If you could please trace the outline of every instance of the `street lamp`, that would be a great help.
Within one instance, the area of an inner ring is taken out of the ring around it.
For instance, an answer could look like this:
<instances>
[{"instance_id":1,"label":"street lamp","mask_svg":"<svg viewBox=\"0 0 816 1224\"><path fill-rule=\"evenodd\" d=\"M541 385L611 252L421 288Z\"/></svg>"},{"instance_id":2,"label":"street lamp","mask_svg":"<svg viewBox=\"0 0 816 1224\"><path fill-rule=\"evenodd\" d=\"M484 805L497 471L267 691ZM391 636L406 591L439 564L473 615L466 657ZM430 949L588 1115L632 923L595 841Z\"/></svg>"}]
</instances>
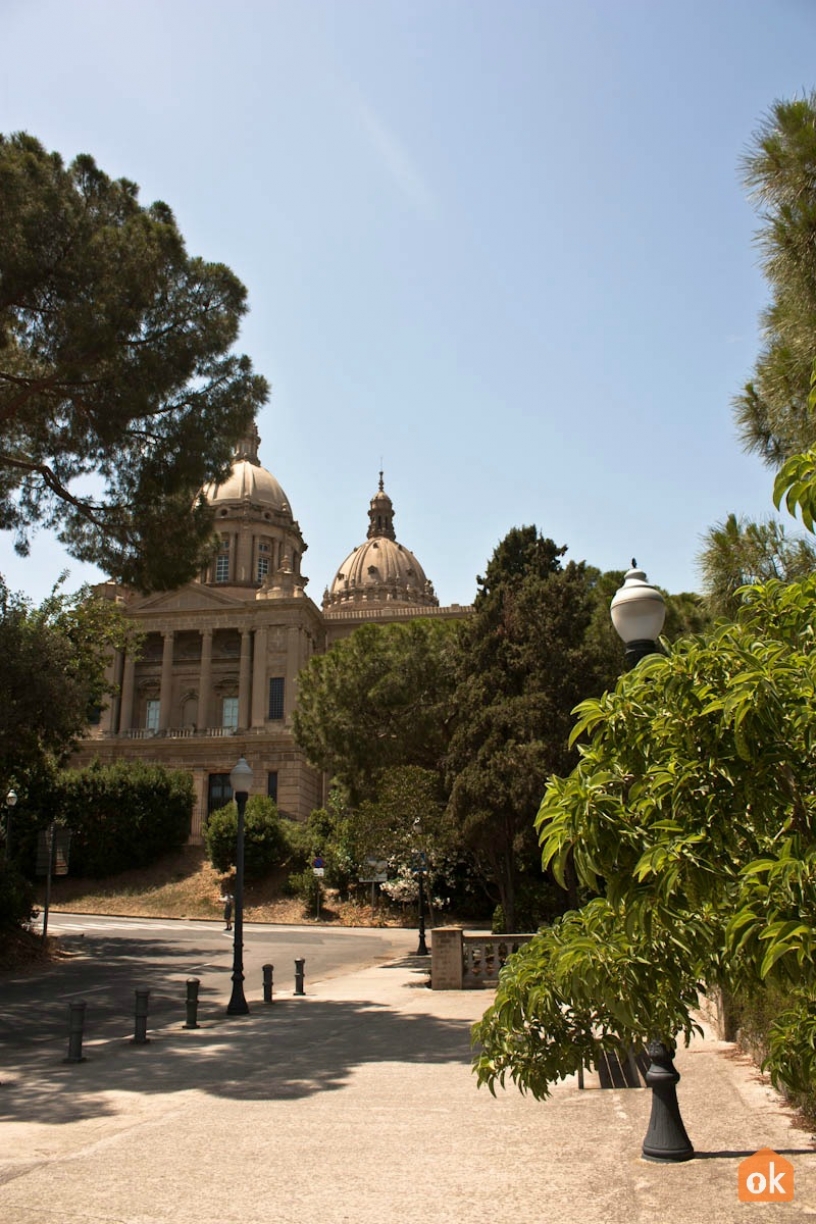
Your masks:
<instances>
[{"instance_id":1,"label":"street lamp","mask_svg":"<svg viewBox=\"0 0 816 1224\"><path fill-rule=\"evenodd\" d=\"M633 668L640 659L650 654L660 653L657 641L664 624L666 609L662 594L648 583L646 575L633 558L632 567L625 576L624 584L616 593L611 602L611 616L615 629L626 645L626 659L627 669Z\"/></svg>"},{"instance_id":2,"label":"street lamp","mask_svg":"<svg viewBox=\"0 0 816 1224\"><path fill-rule=\"evenodd\" d=\"M249 1008L244 995L243 984L244 979L242 954L243 950L243 894L244 872L244 817L247 799L253 778L253 771L242 756L230 773L230 781L238 812L237 827L234 935L232 993L226 1014L235 1015L248 1015Z\"/></svg>"},{"instance_id":3,"label":"street lamp","mask_svg":"<svg viewBox=\"0 0 816 1224\"><path fill-rule=\"evenodd\" d=\"M425 927L425 900L424 877L427 866L427 856L423 850L418 850L413 853L414 867L414 873L418 880L418 945L416 955L430 955L426 942ZM421 834L420 818L416 818L413 825L415 837L418 838Z\"/></svg>"},{"instance_id":4,"label":"street lamp","mask_svg":"<svg viewBox=\"0 0 816 1224\"><path fill-rule=\"evenodd\" d=\"M17 803L18 799L17 792L11 787L8 792L5 799L7 810L6 834L5 849L5 865L8 866L10 862L12 820L13 810Z\"/></svg>"},{"instance_id":5,"label":"street lamp","mask_svg":"<svg viewBox=\"0 0 816 1224\"><path fill-rule=\"evenodd\" d=\"M649 1126L642 1147L643 1156L651 1161L678 1162L693 1158L694 1150L685 1130L677 1100L676 1085L680 1077L673 1064L673 1048L660 1037L648 1042L646 1049L650 1064L645 1074L646 1083L652 1090L652 1105ZM660 653L658 640L665 618L665 602L659 591L649 585L646 575L633 558L632 569L626 574L623 586L616 593L611 604L611 615L614 627L625 644L627 669L631 670L647 655Z\"/></svg>"}]
</instances>

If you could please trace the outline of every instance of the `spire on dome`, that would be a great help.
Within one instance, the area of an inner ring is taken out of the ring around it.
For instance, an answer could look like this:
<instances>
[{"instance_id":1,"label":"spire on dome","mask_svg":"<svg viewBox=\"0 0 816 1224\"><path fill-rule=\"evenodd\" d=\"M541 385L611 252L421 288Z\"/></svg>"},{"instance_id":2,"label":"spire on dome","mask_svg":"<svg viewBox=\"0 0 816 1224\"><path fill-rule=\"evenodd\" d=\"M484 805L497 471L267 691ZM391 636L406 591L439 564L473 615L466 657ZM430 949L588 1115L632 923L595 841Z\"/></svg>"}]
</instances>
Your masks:
<instances>
[{"instance_id":1,"label":"spire on dome","mask_svg":"<svg viewBox=\"0 0 816 1224\"><path fill-rule=\"evenodd\" d=\"M259 454L260 436L254 420L248 430L237 443L233 457L233 461L245 460L255 465L260 466Z\"/></svg>"},{"instance_id":2,"label":"spire on dome","mask_svg":"<svg viewBox=\"0 0 816 1224\"><path fill-rule=\"evenodd\" d=\"M394 512L392 501L384 491L383 472L379 472L379 486L377 494L371 499L369 511L369 526L366 538L371 539L384 537L394 541L396 537L393 524Z\"/></svg>"}]
</instances>

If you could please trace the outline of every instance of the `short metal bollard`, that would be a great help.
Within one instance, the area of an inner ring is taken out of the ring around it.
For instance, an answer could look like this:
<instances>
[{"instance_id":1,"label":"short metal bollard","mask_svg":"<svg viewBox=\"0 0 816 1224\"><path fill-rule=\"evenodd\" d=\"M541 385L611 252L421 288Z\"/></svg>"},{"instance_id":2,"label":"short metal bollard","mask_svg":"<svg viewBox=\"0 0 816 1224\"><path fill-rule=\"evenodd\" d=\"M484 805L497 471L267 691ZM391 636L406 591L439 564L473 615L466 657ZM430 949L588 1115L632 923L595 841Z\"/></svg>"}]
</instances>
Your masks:
<instances>
[{"instance_id":1,"label":"short metal bollard","mask_svg":"<svg viewBox=\"0 0 816 1224\"><path fill-rule=\"evenodd\" d=\"M186 985L186 1023L182 1026L186 1029L196 1029L200 1027L197 1021L198 995L200 983L199 979L192 978L187 980Z\"/></svg>"},{"instance_id":2,"label":"short metal bollard","mask_svg":"<svg viewBox=\"0 0 816 1224\"><path fill-rule=\"evenodd\" d=\"M273 974L274 966L271 964L266 964L262 966L263 978L263 1002L273 1004Z\"/></svg>"},{"instance_id":3,"label":"short metal bollard","mask_svg":"<svg viewBox=\"0 0 816 1224\"><path fill-rule=\"evenodd\" d=\"M146 1035L147 1028L149 989L143 988L136 988L135 993L135 1030L132 1044L147 1044L149 1040Z\"/></svg>"},{"instance_id":4,"label":"short metal bollard","mask_svg":"<svg viewBox=\"0 0 816 1224\"><path fill-rule=\"evenodd\" d=\"M69 1003L69 1025L68 1052L67 1056L63 1061L68 1064L85 1062L86 1060L82 1053L83 1032L86 1003L82 1001Z\"/></svg>"},{"instance_id":5,"label":"short metal bollard","mask_svg":"<svg viewBox=\"0 0 816 1224\"><path fill-rule=\"evenodd\" d=\"M304 987L304 974L305 958L297 958L294 963L295 965L295 987L294 994L301 996L305 994Z\"/></svg>"}]
</instances>

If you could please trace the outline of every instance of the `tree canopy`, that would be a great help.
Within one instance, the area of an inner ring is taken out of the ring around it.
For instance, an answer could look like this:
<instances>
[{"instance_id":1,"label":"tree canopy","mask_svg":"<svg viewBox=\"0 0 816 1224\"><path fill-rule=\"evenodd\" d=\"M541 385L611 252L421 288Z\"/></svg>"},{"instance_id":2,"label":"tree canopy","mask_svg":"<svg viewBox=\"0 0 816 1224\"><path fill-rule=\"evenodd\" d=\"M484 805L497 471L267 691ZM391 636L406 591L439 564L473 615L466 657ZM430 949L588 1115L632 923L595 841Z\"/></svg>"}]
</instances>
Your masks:
<instances>
[{"instance_id":1,"label":"tree canopy","mask_svg":"<svg viewBox=\"0 0 816 1224\"><path fill-rule=\"evenodd\" d=\"M117 607L109 601L82 593L70 598L55 591L38 609L22 596L9 592L0 578L0 673L3 677L3 700L0 704L0 784L7 787L44 771L51 764L62 762L78 737L85 731L95 708L101 706L106 690L105 670L111 648L124 644L126 629Z\"/></svg>"},{"instance_id":2,"label":"tree canopy","mask_svg":"<svg viewBox=\"0 0 816 1224\"><path fill-rule=\"evenodd\" d=\"M574 757L568 744L572 709L586 693L600 692L615 679L622 666L622 651L605 614L598 618L601 574L584 563L561 563L566 549L543 537L534 525L512 529L497 547L479 584L474 615L463 629L455 696L455 728L446 760L450 791L449 809L464 840L499 896L508 929L515 929L516 891L524 871L538 875L532 823L548 775L568 769Z\"/></svg>"},{"instance_id":3,"label":"tree canopy","mask_svg":"<svg viewBox=\"0 0 816 1224\"><path fill-rule=\"evenodd\" d=\"M298 703L293 718L294 734L311 762L340 781L348 790L352 805L375 797L379 775L387 768L412 765L438 771L448 744L459 623L418 618L403 624L365 625L331 647L326 654L313 657L298 676Z\"/></svg>"},{"instance_id":4,"label":"tree canopy","mask_svg":"<svg viewBox=\"0 0 816 1224\"><path fill-rule=\"evenodd\" d=\"M757 523L731 513L724 521L716 525L707 532L702 550L698 559L702 573L707 605L713 615L734 619L741 602L740 590L744 587L773 579L785 582L799 581L816 571L816 549L810 540L800 536L789 536L783 524L774 518Z\"/></svg>"},{"instance_id":5,"label":"tree canopy","mask_svg":"<svg viewBox=\"0 0 816 1224\"><path fill-rule=\"evenodd\" d=\"M125 179L111 180L87 154L67 165L28 134L0 136L0 467L0 527L16 532L16 549L25 555L33 529L51 527L75 558L96 563L114 577L144 591L176 587L196 574L212 534L210 509L197 494L206 482L226 478L233 448L269 394L265 379L253 373L249 358L231 353L246 306L246 289L226 266L189 256L171 210L162 202L140 206L137 185Z\"/></svg>"},{"instance_id":6,"label":"tree canopy","mask_svg":"<svg viewBox=\"0 0 816 1224\"><path fill-rule=\"evenodd\" d=\"M816 437L813 417L807 405L816 325L816 93L792 100L776 101L760 127L743 162L744 181L760 213L762 224L758 237L763 269L771 289L771 301L761 318L765 338L756 363L753 377L735 401L736 422L744 445L773 466L808 448Z\"/></svg>"},{"instance_id":7,"label":"tree canopy","mask_svg":"<svg viewBox=\"0 0 816 1224\"><path fill-rule=\"evenodd\" d=\"M816 1070L808 1010L816 1003L813 930L816 919L816 655L812 623L816 578L789 585L774 581L751 589L734 625L722 624L711 636L681 639L665 656L648 657L603 697L582 703L572 737L590 736L571 775L550 780L537 819L544 860L562 878L570 860L585 886L601 895L541 934L507 967L495 1001L476 1031L484 1046L477 1065L481 1080L490 1083L508 1076L537 1095L546 1095L554 1081L590 1062L595 1041L625 1049L634 1041L691 1034L700 985L755 988L764 981L785 981L792 990L792 1006L775 1024L770 1067L773 1075L796 1087Z\"/></svg>"}]
</instances>

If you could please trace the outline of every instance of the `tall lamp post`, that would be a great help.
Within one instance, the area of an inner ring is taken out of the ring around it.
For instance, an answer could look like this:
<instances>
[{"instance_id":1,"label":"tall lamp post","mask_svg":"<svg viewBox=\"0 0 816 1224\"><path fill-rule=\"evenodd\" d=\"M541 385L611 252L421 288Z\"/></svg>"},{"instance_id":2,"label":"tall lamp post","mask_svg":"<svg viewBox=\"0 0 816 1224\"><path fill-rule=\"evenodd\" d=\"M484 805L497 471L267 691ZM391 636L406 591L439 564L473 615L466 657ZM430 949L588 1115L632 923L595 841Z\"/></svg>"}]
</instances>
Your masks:
<instances>
[{"instance_id":1,"label":"tall lamp post","mask_svg":"<svg viewBox=\"0 0 816 1224\"><path fill-rule=\"evenodd\" d=\"M10 863L11 845L12 818L14 807L16 806L18 799L17 793L12 786L7 793L5 800L7 810L6 833L4 862L7 867Z\"/></svg>"},{"instance_id":2,"label":"tall lamp post","mask_svg":"<svg viewBox=\"0 0 816 1224\"><path fill-rule=\"evenodd\" d=\"M253 771L242 756L230 773L230 782L236 802L238 814L237 822L236 875L234 905L234 946L233 953L232 994L227 1009L227 1015L244 1015L249 1013L249 1008L245 998L243 987L244 976L243 967L243 895L244 873L244 817L247 799L253 778Z\"/></svg>"},{"instance_id":3,"label":"tall lamp post","mask_svg":"<svg viewBox=\"0 0 816 1224\"><path fill-rule=\"evenodd\" d=\"M693 1158L694 1150L685 1130L677 1100L676 1085L680 1077L673 1064L673 1047L661 1036L648 1042L646 1049L650 1064L645 1075L646 1083L652 1090L652 1105L649 1125L642 1147L643 1156L651 1161L678 1162ZM632 566L611 604L611 615L614 627L625 644L627 669L631 671L644 657L661 652L657 640L662 630L665 618L665 603L662 594L649 584L645 573L633 559Z\"/></svg>"},{"instance_id":4,"label":"tall lamp post","mask_svg":"<svg viewBox=\"0 0 816 1224\"><path fill-rule=\"evenodd\" d=\"M427 855L423 849L414 850L413 858L414 866L414 873L418 881L418 945L416 955L429 955L426 939L425 928L425 897L424 878L427 868ZM420 817L416 817L413 824L415 846L422 834Z\"/></svg>"}]
</instances>

